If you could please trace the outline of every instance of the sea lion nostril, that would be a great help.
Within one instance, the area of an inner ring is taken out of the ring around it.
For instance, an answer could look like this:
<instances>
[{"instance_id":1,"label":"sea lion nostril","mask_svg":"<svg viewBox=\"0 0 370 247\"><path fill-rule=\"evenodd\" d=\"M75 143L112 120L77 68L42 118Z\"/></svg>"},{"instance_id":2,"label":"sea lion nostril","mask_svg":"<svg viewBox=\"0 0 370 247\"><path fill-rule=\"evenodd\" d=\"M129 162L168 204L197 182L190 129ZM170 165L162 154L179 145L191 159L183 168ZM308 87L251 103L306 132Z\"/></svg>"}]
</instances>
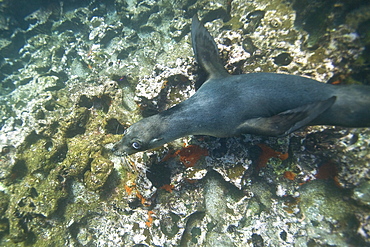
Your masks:
<instances>
[{"instance_id":1,"label":"sea lion nostril","mask_svg":"<svg viewBox=\"0 0 370 247\"><path fill-rule=\"evenodd\" d=\"M115 144L111 149L112 152L114 152L118 151L118 149Z\"/></svg>"}]
</instances>

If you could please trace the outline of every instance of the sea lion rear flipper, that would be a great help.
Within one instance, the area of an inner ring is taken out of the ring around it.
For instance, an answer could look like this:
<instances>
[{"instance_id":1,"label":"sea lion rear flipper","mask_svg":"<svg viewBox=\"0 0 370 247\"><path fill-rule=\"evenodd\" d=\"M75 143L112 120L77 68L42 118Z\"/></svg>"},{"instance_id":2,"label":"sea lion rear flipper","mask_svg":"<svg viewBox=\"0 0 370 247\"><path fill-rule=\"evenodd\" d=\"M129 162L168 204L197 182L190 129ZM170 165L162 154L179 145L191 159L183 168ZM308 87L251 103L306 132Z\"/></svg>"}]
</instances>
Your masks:
<instances>
[{"instance_id":1,"label":"sea lion rear flipper","mask_svg":"<svg viewBox=\"0 0 370 247\"><path fill-rule=\"evenodd\" d=\"M307 125L321 114L328 109L335 103L336 97L334 96L326 100L306 105L296 108L285 111L271 117L263 118L264 117L258 118L250 119L238 126L237 131L239 133L248 133L265 135L270 136L283 136L289 134L298 129L302 127Z\"/></svg>"},{"instance_id":2,"label":"sea lion rear flipper","mask_svg":"<svg viewBox=\"0 0 370 247\"><path fill-rule=\"evenodd\" d=\"M220 78L224 77L229 76L227 71L222 64L217 46L214 40L208 31L198 19L197 14L194 14L192 21L191 33L192 39L192 45L196 60L207 72L210 78Z\"/></svg>"}]
</instances>

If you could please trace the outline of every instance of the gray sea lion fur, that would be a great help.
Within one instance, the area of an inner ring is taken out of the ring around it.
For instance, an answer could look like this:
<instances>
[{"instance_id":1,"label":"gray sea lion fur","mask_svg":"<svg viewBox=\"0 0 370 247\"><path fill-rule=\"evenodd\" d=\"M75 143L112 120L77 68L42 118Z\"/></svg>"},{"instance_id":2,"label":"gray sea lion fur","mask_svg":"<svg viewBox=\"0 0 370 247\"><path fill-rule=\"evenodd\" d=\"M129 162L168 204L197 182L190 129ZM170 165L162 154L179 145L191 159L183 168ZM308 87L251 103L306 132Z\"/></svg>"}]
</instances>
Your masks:
<instances>
[{"instance_id":1,"label":"gray sea lion fur","mask_svg":"<svg viewBox=\"0 0 370 247\"><path fill-rule=\"evenodd\" d=\"M215 42L198 18L194 16L192 22L192 45L197 62L209 73L209 78L192 97L169 109L158 114L141 120L129 127L121 140L114 145L113 152L117 155L131 154L158 147L181 137L189 135L207 135L217 137L228 137L235 136L245 133L269 136L283 136L307 125L332 125L348 127L370 127L370 87L359 85L341 86L322 83L308 78L292 75L269 73L255 73L236 75L230 75L222 65Z\"/></svg>"}]
</instances>

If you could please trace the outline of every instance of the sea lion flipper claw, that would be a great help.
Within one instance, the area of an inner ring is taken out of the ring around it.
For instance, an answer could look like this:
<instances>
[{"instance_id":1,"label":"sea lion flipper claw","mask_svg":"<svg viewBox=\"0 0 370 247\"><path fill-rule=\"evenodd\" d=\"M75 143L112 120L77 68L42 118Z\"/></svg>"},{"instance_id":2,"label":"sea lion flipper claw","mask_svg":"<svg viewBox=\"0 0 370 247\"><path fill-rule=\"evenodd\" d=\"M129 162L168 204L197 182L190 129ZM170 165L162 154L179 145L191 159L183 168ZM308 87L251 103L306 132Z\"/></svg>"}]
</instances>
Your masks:
<instances>
[{"instance_id":1,"label":"sea lion flipper claw","mask_svg":"<svg viewBox=\"0 0 370 247\"><path fill-rule=\"evenodd\" d=\"M289 134L298 129L302 127L307 125L321 114L328 109L335 103L336 97L334 96L326 100L316 102L306 105L285 111L271 117L265 117L250 119L241 124L237 129L238 133L249 133L265 135L272 136L283 136Z\"/></svg>"}]
</instances>

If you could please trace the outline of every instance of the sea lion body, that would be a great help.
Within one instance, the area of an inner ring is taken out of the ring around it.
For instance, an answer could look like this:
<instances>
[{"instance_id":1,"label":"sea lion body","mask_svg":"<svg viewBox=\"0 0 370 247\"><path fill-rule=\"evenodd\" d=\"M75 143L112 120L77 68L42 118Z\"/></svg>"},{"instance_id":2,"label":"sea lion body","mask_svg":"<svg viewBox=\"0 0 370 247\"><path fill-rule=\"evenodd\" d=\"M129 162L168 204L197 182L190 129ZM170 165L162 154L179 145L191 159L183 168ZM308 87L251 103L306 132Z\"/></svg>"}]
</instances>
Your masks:
<instances>
[{"instance_id":1,"label":"sea lion body","mask_svg":"<svg viewBox=\"0 0 370 247\"><path fill-rule=\"evenodd\" d=\"M217 137L225 137L234 136L245 133L274 136L281 136L290 133L284 133L289 129L273 130L269 133L260 131L260 125L247 132L242 129L243 124L250 123L252 119L270 118L279 114L306 106L314 106L322 102L329 101L334 96L333 103L327 102L331 106L317 114L306 109L305 113L317 115L313 120L304 125L332 125L348 127L357 127L370 126L370 87L364 86L339 86L323 83L307 78L292 75L268 73L254 73L232 76L220 79L213 79L204 83L197 93L170 111L175 113L166 116L169 118L182 119L183 126L185 119L188 123L189 135L209 135ZM284 113L278 121L284 121Z\"/></svg>"},{"instance_id":2,"label":"sea lion body","mask_svg":"<svg viewBox=\"0 0 370 247\"><path fill-rule=\"evenodd\" d=\"M128 128L121 141L115 144L113 150L116 155L130 154L161 146L166 143L187 135L208 135L218 137L226 137L235 136L245 133L270 136L279 136L288 134L304 126L313 125L333 125L349 127L370 127L370 87L361 85L341 86L326 84L308 78L292 75L269 73L256 73L237 75L229 75L221 64L216 45L208 32L195 15L192 26L192 37L194 53L198 62L209 74L209 78L192 97L169 109L158 114L141 120Z\"/></svg>"}]
</instances>

